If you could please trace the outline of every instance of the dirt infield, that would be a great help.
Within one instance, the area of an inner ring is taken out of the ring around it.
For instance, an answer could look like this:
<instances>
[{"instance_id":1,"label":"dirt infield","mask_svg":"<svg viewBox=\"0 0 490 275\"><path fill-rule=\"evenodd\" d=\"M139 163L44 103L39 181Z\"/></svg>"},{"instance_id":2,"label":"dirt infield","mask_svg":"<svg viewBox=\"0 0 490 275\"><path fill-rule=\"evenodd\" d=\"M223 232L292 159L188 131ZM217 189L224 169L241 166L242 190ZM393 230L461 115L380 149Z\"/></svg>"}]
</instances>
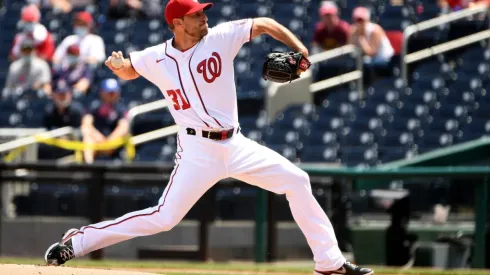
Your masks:
<instances>
[{"instance_id":1,"label":"dirt infield","mask_svg":"<svg viewBox=\"0 0 490 275\"><path fill-rule=\"evenodd\" d=\"M208 262L204 263L176 261L114 261L109 260L99 261L94 261L82 259L76 259L72 261L65 267L49 267L44 265L42 259L36 258L16 258L0 257L0 275L117 275L158 275L265 275L311 275L313 272L312 265L309 261L297 262L283 262L259 264L247 262L240 262L220 263ZM371 266L377 275L490 275L490 270L478 270L472 269L452 270L448 270L429 268L416 268L405 270L394 267Z\"/></svg>"},{"instance_id":2,"label":"dirt infield","mask_svg":"<svg viewBox=\"0 0 490 275\"><path fill-rule=\"evenodd\" d=\"M155 273L145 273L133 271L110 270L98 269L75 268L73 267L58 267L35 265L25 265L9 264L0 265L0 274L5 275L155 275Z\"/></svg>"}]
</instances>

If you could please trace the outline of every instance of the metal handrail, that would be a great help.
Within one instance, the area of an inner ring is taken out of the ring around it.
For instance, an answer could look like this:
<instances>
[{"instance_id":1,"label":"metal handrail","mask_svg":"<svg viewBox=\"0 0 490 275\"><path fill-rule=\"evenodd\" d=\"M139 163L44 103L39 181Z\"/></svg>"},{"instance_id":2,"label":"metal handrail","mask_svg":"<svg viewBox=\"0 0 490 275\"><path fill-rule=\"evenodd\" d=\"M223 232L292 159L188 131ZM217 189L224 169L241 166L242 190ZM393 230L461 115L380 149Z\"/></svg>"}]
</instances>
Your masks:
<instances>
[{"instance_id":1,"label":"metal handrail","mask_svg":"<svg viewBox=\"0 0 490 275\"><path fill-rule=\"evenodd\" d=\"M442 53L474 43L490 38L490 30L486 30L480 32L457 39L447 42L431 47L409 54L405 58L405 64L411 63Z\"/></svg>"},{"instance_id":2,"label":"metal handrail","mask_svg":"<svg viewBox=\"0 0 490 275\"><path fill-rule=\"evenodd\" d=\"M343 84L352 81L360 79L362 79L363 74L361 70L358 70L347 73L331 78L319 81L315 83L312 83L309 88L310 92L314 93L325 89ZM363 89L358 89L361 93L361 98L363 97L362 90Z\"/></svg>"},{"instance_id":3,"label":"metal handrail","mask_svg":"<svg viewBox=\"0 0 490 275\"><path fill-rule=\"evenodd\" d=\"M346 73L313 83L311 69L301 74L301 78L289 83L278 83L270 82L266 90L265 103L269 121L273 119L276 113L291 103L311 103L312 99L314 93L349 82L358 81L357 88L363 98L363 61L362 54L359 48L353 45L346 45L331 50L312 55L308 59L313 64L332 59L345 55L353 55L356 60L356 69ZM299 89L302 93L296 93Z\"/></svg>"},{"instance_id":4,"label":"metal handrail","mask_svg":"<svg viewBox=\"0 0 490 275\"><path fill-rule=\"evenodd\" d=\"M31 135L31 136L21 138L0 144L0 153L2 153L10 151L14 149L20 148L20 147L32 145L38 143L35 137ZM59 137L75 133L75 129L71 127L65 127L61 128L44 132L37 134L42 137L53 138Z\"/></svg>"},{"instance_id":5,"label":"metal handrail","mask_svg":"<svg viewBox=\"0 0 490 275\"><path fill-rule=\"evenodd\" d=\"M154 140L159 139L163 137L175 134L179 131L179 126L177 125L173 125L171 126L170 126L152 131L132 137L131 140L134 145L138 145L144 143Z\"/></svg>"},{"instance_id":6,"label":"metal handrail","mask_svg":"<svg viewBox=\"0 0 490 275\"><path fill-rule=\"evenodd\" d=\"M151 112L156 110L168 108L168 104L165 98L161 100L159 100L144 104L136 106L130 109L128 113L128 121L130 130L135 117L139 115Z\"/></svg>"},{"instance_id":7,"label":"metal handrail","mask_svg":"<svg viewBox=\"0 0 490 275\"><path fill-rule=\"evenodd\" d=\"M178 133L179 128L178 124L170 126L152 131L138 135L131 138L131 143L137 145L165 137L171 135ZM163 99L133 107L128 113L128 117L129 129L131 129L133 123L136 116L147 113L162 109L165 109L169 107L166 99Z\"/></svg>"},{"instance_id":8,"label":"metal handrail","mask_svg":"<svg viewBox=\"0 0 490 275\"><path fill-rule=\"evenodd\" d=\"M316 82L311 84L310 88L310 92L314 93L325 89L343 84L352 81L357 80L358 82L357 90L361 93L361 98L363 91L363 61L361 52L359 48L353 45L346 45L341 47L313 55L309 59L312 64L318 63L324 61L342 56L343 55L352 54L356 54L356 70L340 75L327 79Z\"/></svg>"},{"instance_id":9,"label":"metal handrail","mask_svg":"<svg viewBox=\"0 0 490 275\"><path fill-rule=\"evenodd\" d=\"M405 83L408 81L408 76L407 63L405 62L405 58L407 55L408 42L410 37L416 33L433 28L440 26L440 25L459 20L466 18L470 16L486 12L490 15L490 10L488 5L483 5L465 9L447 14L412 25L408 26L403 33L403 39L401 61L401 76Z\"/></svg>"},{"instance_id":10,"label":"metal handrail","mask_svg":"<svg viewBox=\"0 0 490 275\"><path fill-rule=\"evenodd\" d=\"M313 55L308 58L311 63L313 64L330 59L331 59L344 55L349 54L356 53L356 47L353 45L344 45L344 46L321 52Z\"/></svg>"},{"instance_id":11,"label":"metal handrail","mask_svg":"<svg viewBox=\"0 0 490 275\"><path fill-rule=\"evenodd\" d=\"M340 85L349 81L343 81L345 76L354 72L359 72L361 73L360 77L356 77L350 81L354 80L358 80L359 90L362 90L363 81L362 78L362 70L363 66L362 57L359 50L356 46L352 45L345 45L340 47L313 55L308 58L312 65L324 61L336 58L345 55L352 54L356 54L356 70L348 73L320 81L318 82L327 81L336 82ZM271 83L268 93L271 94L275 94L280 87L291 84L289 83ZM307 71L301 75L304 77L311 77L311 71ZM313 93L319 91L318 87L310 90ZM329 86L325 88L332 87L333 86ZM310 85L316 84L315 82Z\"/></svg>"},{"instance_id":12,"label":"metal handrail","mask_svg":"<svg viewBox=\"0 0 490 275\"><path fill-rule=\"evenodd\" d=\"M134 145L137 145L177 133L179 129L177 125L170 126L160 129L139 135L131 138ZM131 108L128 113L128 124L131 126L136 116L157 110L168 108L167 100L163 99ZM0 144L0 153L7 152L22 147L38 143L34 136L34 132L30 136L21 138ZM43 137L54 138L75 133L76 129L69 127L63 127L55 130L39 133L39 135Z\"/></svg>"}]
</instances>

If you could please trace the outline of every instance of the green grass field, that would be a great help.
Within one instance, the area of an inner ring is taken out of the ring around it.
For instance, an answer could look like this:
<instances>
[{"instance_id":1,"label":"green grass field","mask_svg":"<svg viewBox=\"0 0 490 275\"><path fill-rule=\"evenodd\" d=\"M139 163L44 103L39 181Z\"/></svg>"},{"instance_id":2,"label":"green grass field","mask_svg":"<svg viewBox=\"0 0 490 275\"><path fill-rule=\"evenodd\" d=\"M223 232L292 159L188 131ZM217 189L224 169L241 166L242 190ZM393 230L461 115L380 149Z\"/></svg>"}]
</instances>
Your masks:
<instances>
[{"instance_id":1,"label":"green grass field","mask_svg":"<svg viewBox=\"0 0 490 275\"><path fill-rule=\"evenodd\" d=\"M294 275L310 275L313 273L312 264L298 263L274 263L270 264L238 263L203 263L181 262L153 261L101 261L79 260L74 260L69 262L66 266L77 267L130 270L134 271L149 272L158 274L177 275L191 274L210 275L224 274L231 275L256 275L260 274L281 275L285 275L289 274ZM375 270L375 274L393 275L404 274L434 275L438 274L451 275L490 275L490 270L448 270L418 269L402 270L394 268L378 267L373 267ZM42 259L17 258L0 258L0 264L20 264L43 265Z\"/></svg>"}]
</instances>

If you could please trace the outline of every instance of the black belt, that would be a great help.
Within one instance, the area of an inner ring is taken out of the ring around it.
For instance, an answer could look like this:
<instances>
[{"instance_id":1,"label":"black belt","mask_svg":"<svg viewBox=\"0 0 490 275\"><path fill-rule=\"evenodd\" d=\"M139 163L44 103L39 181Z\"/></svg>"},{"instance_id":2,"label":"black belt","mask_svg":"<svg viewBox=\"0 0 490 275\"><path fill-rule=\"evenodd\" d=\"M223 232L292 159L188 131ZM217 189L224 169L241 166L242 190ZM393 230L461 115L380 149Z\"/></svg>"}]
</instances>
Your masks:
<instances>
[{"instance_id":1,"label":"black belt","mask_svg":"<svg viewBox=\"0 0 490 275\"><path fill-rule=\"evenodd\" d=\"M236 128L234 128L229 130L223 131L208 131L202 130L202 137L217 141L230 139L234 134L239 132L240 131L240 127ZM195 129L191 128L186 128L187 134L190 135L196 135L197 131Z\"/></svg>"}]
</instances>

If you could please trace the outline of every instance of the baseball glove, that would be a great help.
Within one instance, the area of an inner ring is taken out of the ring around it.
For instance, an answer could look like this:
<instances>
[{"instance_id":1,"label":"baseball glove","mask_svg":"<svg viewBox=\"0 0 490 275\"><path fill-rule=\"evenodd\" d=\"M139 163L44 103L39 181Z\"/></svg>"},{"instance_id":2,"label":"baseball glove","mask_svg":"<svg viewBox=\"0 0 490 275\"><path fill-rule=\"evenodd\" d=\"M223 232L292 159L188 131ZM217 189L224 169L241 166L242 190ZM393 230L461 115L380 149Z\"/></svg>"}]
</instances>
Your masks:
<instances>
[{"instance_id":1,"label":"baseball glove","mask_svg":"<svg viewBox=\"0 0 490 275\"><path fill-rule=\"evenodd\" d=\"M274 82L282 83L291 81L299 78L300 70L305 71L309 68L311 64L308 59L304 57L301 53L297 52L272 52L266 56L265 62L264 62L262 74L264 79Z\"/></svg>"}]
</instances>

